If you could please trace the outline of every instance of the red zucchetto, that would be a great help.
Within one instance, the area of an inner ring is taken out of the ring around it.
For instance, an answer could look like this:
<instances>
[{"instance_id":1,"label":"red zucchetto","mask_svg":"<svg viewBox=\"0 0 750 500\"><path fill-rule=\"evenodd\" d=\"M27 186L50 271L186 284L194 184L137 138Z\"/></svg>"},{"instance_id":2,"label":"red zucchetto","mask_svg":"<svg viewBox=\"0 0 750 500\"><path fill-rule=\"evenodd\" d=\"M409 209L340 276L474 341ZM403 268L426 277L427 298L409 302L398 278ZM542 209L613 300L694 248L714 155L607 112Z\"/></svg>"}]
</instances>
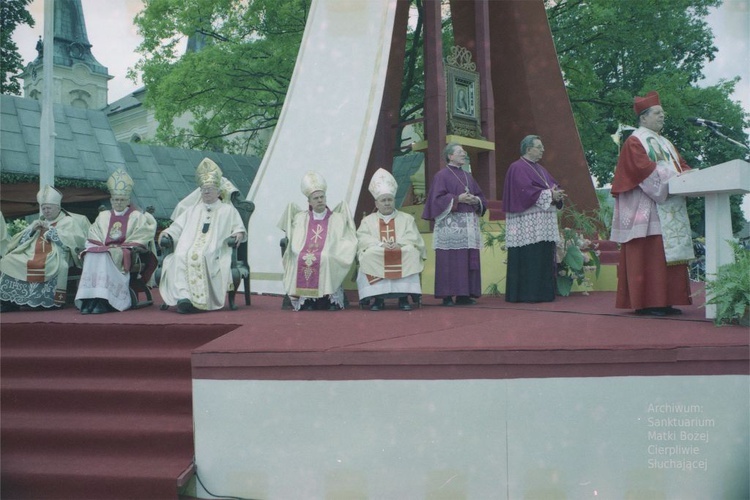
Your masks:
<instances>
[{"instance_id":1,"label":"red zucchetto","mask_svg":"<svg viewBox=\"0 0 750 500\"><path fill-rule=\"evenodd\" d=\"M634 99L634 103L633 108L637 116L639 115L644 111L653 106L661 105L658 93L656 91L652 91L647 93L645 97L641 97L637 96Z\"/></svg>"}]
</instances>

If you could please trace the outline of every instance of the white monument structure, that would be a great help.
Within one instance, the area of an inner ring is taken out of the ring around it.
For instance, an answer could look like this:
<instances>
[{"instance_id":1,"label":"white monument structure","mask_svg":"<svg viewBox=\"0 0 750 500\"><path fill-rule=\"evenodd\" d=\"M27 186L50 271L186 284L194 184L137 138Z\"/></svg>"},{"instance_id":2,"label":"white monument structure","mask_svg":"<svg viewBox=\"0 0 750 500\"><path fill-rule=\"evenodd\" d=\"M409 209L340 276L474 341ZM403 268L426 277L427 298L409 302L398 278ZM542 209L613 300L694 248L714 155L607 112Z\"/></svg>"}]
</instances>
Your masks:
<instances>
[{"instance_id":1,"label":"white monument structure","mask_svg":"<svg viewBox=\"0 0 750 500\"><path fill-rule=\"evenodd\" d=\"M283 271L279 243L284 234L276 226L287 204L295 201L302 207L306 202L299 188L302 177L309 170L316 170L326 179L328 186L327 198L330 206L346 201L352 211L356 206L375 134L384 89L397 0L386 0L355 2L344 0L316 0L311 7L293 75L281 115L247 198L255 203L255 211L249 223L249 259L251 263L251 288L253 292L283 294Z\"/></svg>"},{"instance_id":2,"label":"white monument structure","mask_svg":"<svg viewBox=\"0 0 750 500\"><path fill-rule=\"evenodd\" d=\"M742 160L736 159L731 161L700 170L694 170L688 175L684 175L672 178L669 184L669 193L687 196L705 196L706 272L706 279L710 280L720 266L732 262L734 258L732 249L728 242L733 239L731 224L729 196L733 194L743 194L750 193L750 164ZM706 305L706 318L716 318L716 305Z\"/></svg>"}]
</instances>

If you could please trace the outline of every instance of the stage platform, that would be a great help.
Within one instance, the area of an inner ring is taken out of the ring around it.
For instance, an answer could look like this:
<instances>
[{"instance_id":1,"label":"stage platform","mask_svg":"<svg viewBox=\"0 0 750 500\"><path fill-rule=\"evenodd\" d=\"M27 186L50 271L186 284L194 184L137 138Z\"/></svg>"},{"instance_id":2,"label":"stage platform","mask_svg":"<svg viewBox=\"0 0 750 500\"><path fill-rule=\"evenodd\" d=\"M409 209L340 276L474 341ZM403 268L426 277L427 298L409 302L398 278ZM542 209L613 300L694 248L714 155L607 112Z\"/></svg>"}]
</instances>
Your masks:
<instances>
[{"instance_id":1,"label":"stage platform","mask_svg":"<svg viewBox=\"0 0 750 500\"><path fill-rule=\"evenodd\" d=\"M140 309L100 315L82 315L72 307L57 311L25 311L2 315L2 327L17 335L40 336L40 350L59 331L64 343L76 342L76 324L91 343L99 326L108 359L126 338L160 337L162 331L174 338L184 328L186 338L203 330L205 340L186 350L192 362L192 421L180 425L193 432L195 461L182 492L183 498L212 498L209 493L246 498L490 498L613 497L706 498L720 490L730 499L747 495L750 329L738 326L715 327L705 316L701 286L695 286L695 305L682 306L682 316L653 318L614 308L614 292L577 293L545 304L507 304L502 297L480 297L478 305L446 307L427 295L421 308L404 313L391 300L381 312L359 309L355 293L349 294L350 308L343 311L283 311L281 296L252 295L252 306L192 315L160 310L159 290L154 290L155 305ZM151 362L168 371L160 355ZM187 466L189 451L184 449L182 467ZM157 370L144 360L143 370ZM658 427L674 420L674 428Z\"/></svg>"},{"instance_id":2,"label":"stage platform","mask_svg":"<svg viewBox=\"0 0 750 500\"><path fill-rule=\"evenodd\" d=\"M222 326L232 331L196 349L192 354L193 378L205 379L319 380L517 378L659 375L749 374L750 370L750 329L739 326L715 326L705 315L702 286L694 285L694 305L681 307L683 315L660 318L644 317L614 307L614 292L575 293L546 304L509 304L501 297L482 296L475 306L443 307L437 299L425 295L422 307L408 312L398 310L395 301L388 301L384 311L374 312L358 308L356 293L347 292L352 305L344 311L281 311L281 296L252 295L252 306L239 305L238 311L223 310L191 315L178 314L174 308L162 312L157 288L154 292L154 305L136 310L98 315L82 315L70 306L58 311L23 311L2 315L2 323L74 324L163 325L184 324Z\"/></svg>"}]
</instances>

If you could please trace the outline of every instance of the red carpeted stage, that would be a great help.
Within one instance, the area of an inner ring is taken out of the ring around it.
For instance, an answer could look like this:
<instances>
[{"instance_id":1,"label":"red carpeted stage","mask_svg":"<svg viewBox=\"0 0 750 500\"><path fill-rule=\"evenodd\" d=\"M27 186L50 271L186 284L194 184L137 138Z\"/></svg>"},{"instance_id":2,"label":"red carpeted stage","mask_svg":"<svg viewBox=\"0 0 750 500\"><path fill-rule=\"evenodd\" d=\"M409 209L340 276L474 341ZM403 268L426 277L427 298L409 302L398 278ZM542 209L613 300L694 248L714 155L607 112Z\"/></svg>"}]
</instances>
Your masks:
<instances>
[{"instance_id":1,"label":"red carpeted stage","mask_svg":"<svg viewBox=\"0 0 750 500\"><path fill-rule=\"evenodd\" d=\"M350 297L353 307L342 312L282 311L280 297L253 296L251 307L193 315L159 310L160 299L155 292L155 306L118 313L84 316L70 308L59 311L27 311L3 315L0 337L2 351L1 498L176 498L178 477L192 461L191 377L198 379L330 380L399 379L475 379L679 375L749 374L749 329L736 326L716 327L704 317L702 290L696 289L695 305L682 307L684 315L665 318L642 317L614 308L614 293L575 294L546 304L508 304L501 298L483 297L476 306L446 308L427 296L421 309L400 312L392 301L382 313L357 309L355 293Z\"/></svg>"}]
</instances>

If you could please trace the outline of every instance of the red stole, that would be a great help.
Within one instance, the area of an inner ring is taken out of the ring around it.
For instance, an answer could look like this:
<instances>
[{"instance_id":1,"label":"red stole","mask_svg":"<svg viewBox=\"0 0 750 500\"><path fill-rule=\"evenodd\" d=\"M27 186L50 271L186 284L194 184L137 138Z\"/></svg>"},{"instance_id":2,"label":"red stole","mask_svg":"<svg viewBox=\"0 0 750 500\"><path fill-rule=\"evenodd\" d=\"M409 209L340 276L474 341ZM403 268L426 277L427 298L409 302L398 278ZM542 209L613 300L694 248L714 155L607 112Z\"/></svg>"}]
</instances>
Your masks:
<instances>
[{"instance_id":1,"label":"red stole","mask_svg":"<svg viewBox=\"0 0 750 500\"><path fill-rule=\"evenodd\" d=\"M312 209L309 212L309 219L306 237L304 246L298 257L296 286L298 294L311 293L317 293L319 288L321 255L324 248L327 235L328 224L331 212L328 208L324 220L314 220Z\"/></svg>"},{"instance_id":2,"label":"red stole","mask_svg":"<svg viewBox=\"0 0 750 500\"><path fill-rule=\"evenodd\" d=\"M45 281L45 270L47 258L52 249L53 244L45 239L46 230L40 230L41 232L37 238L35 244L34 257L27 262L27 281L31 283L41 283Z\"/></svg>"},{"instance_id":3,"label":"red stole","mask_svg":"<svg viewBox=\"0 0 750 500\"><path fill-rule=\"evenodd\" d=\"M384 275L384 279L398 279L402 278L402 252L400 248L395 249L384 249ZM396 243L395 217L387 222L379 218L380 241L386 243ZM383 279L375 276L366 275L369 283L373 284Z\"/></svg>"},{"instance_id":4,"label":"red stole","mask_svg":"<svg viewBox=\"0 0 750 500\"><path fill-rule=\"evenodd\" d=\"M110 247L122 247L122 262L124 270L129 272L131 265L131 252L130 248L124 247L126 240L129 218L134 209L130 205L122 215L118 215L112 210L110 216L109 223L105 237L105 242L101 242L89 239L95 246L89 247L85 252L96 253L102 253L109 252Z\"/></svg>"}]
</instances>

